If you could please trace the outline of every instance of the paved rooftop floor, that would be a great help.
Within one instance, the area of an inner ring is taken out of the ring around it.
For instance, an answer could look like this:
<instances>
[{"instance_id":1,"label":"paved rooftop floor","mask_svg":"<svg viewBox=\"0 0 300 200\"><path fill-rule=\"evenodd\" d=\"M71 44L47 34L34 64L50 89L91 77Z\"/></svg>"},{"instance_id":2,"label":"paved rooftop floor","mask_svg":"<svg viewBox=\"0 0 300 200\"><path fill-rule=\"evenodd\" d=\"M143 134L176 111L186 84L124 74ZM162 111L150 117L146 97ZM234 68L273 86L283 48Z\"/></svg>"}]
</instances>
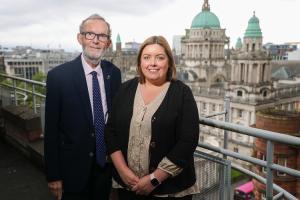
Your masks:
<instances>
[{"instance_id":1,"label":"paved rooftop floor","mask_svg":"<svg viewBox=\"0 0 300 200\"><path fill-rule=\"evenodd\" d=\"M8 144L6 144L0 137L0 199L3 200L54 200L48 189L44 174L43 174L42 170L33 164L27 159L18 151L14 148Z\"/></svg>"}]
</instances>

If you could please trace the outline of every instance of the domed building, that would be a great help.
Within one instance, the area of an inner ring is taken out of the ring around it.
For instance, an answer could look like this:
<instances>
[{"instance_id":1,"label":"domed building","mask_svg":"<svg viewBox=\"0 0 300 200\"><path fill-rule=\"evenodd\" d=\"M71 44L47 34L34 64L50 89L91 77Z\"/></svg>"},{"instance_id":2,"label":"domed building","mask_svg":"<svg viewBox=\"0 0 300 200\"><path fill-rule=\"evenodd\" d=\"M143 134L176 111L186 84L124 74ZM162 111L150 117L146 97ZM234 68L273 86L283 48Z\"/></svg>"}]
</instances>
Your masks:
<instances>
[{"instance_id":1,"label":"domed building","mask_svg":"<svg viewBox=\"0 0 300 200\"><path fill-rule=\"evenodd\" d=\"M204 0L202 11L197 14L193 19L190 27L181 41L181 57L180 64L177 68L181 79L192 88L200 115L205 116L224 111L224 97L230 97L230 108L229 121L240 125L247 126L254 124L256 120L255 113L260 110L272 107L282 108L291 110L295 107L297 100L292 96L288 96L288 92L291 86L286 85L281 88L275 88L271 79L271 67L270 63L271 59L267 52L263 47L263 35L260 26L259 18L254 13L249 19L243 38L238 39L234 49L229 49L229 43L230 39L226 36L224 28L221 28L221 24L219 19L211 10L208 0ZM253 149L253 138L249 136L236 133L232 133L228 135L229 142L228 148L233 151L247 155L252 155ZM223 147L223 130L204 126L201 129L200 140L207 143L212 137ZM213 118L223 121L225 116L221 115ZM234 162L238 162L246 167L250 166L246 163L235 160Z\"/></svg>"},{"instance_id":2,"label":"domed building","mask_svg":"<svg viewBox=\"0 0 300 200\"><path fill-rule=\"evenodd\" d=\"M186 33L181 41L182 51L181 49L182 58L181 62L180 69L189 73L188 80L192 85L201 86L211 86L217 82L222 82L226 80L227 76L225 68L227 63L225 58L224 51L225 45L229 45L229 39L225 33L225 29L221 28L219 19L214 13L210 11L210 6L208 0L205 0L202 7L202 11L196 15L192 21L190 29L186 29Z\"/></svg>"}]
</instances>

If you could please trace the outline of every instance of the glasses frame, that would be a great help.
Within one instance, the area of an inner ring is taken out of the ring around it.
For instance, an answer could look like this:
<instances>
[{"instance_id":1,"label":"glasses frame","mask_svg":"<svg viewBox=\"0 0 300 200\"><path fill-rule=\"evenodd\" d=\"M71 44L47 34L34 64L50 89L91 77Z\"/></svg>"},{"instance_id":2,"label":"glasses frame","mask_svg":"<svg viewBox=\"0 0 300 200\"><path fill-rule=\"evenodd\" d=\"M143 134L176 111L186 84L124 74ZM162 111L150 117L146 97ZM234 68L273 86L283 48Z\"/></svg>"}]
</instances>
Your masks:
<instances>
[{"instance_id":1,"label":"glasses frame","mask_svg":"<svg viewBox=\"0 0 300 200\"><path fill-rule=\"evenodd\" d=\"M94 40L96 36L98 38L96 39L102 42L106 42L109 41L110 37L109 35L102 33L98 34L91 32L81 32L80 34L84 35L85 39L90 40Z\"/></svg>"}]
</instances>

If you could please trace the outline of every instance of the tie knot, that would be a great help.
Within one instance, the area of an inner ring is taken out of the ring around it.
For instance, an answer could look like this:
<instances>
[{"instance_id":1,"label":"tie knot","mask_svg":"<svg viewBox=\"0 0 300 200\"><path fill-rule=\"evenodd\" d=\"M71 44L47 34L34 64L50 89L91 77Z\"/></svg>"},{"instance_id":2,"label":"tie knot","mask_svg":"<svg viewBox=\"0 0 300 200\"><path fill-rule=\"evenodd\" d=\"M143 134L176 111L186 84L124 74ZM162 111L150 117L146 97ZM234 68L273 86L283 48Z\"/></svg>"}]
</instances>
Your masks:
<instances>
[{"instance_id":1,"label":"tie knot","mask_svg":"<svg viewBox=\"0 0 300 200\"><path fill-rule=\"evenodd\" d=\"M97 72L96 71L92 71L91 73L93 77L97 77Z\"/></svg>"}]
</instances>

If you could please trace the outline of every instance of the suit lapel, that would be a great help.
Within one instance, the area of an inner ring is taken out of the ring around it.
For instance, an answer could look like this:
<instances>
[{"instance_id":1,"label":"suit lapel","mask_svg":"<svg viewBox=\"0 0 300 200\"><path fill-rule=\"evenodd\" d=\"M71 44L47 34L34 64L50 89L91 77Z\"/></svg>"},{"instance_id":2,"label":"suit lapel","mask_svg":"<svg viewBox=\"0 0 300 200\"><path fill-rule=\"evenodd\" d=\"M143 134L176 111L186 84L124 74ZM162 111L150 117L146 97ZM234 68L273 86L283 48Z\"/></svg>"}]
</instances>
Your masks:
<instances>
[{"instance_id":1,"label":"suit lapel","mask_svg":"<svg viewBox=\"0 0 300 200\"><path fill-rule=\"evenodd\" d=\"M73 78L76 87L81 101L82 101L83 109L85 111L86 119L87 119L90 126L91 128L93 125L93 120L91 106L86 80L85 75L82 64L81 57L82 56L80 56L76 58L74 66L75 72Z\"/></svg>"},{"instance_id":2,"label":"suit lapel","mask_svg":"<svg viewBox=\"0 0 300 200\"><path fill-rule=\"evenodd\" d=\"M106 100L108 112L110 110L111 104L111 87L110 82L111 84L111 77L112 79L111 74L109 68L109 66L103 61L101 61L101 67L103 75L104 83L105 86Z\"/></svg>"}]
</instances>

